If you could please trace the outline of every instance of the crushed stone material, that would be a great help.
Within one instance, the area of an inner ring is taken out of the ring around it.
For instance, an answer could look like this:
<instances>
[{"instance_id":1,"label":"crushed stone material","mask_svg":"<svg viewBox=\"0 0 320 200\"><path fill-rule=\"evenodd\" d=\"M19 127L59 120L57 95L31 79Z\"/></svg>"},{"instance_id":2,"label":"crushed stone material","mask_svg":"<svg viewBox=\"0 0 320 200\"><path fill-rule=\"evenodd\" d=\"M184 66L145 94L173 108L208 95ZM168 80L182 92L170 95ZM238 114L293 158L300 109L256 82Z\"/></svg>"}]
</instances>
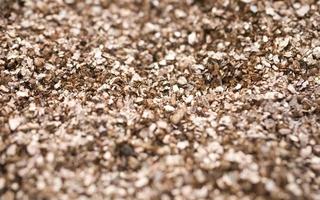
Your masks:
<instances>
[{"instance_id":1,"label":"crushed stone material","mask_svg":"<svg viewBox=\"0 0 320 200\"><path fill-rule=\"evenodd\" d=\"M320 1L314 0L289 1L227 0L56 0L0 0L0 199L161 199L320 199Z\"/></svg>"}]
</instances>

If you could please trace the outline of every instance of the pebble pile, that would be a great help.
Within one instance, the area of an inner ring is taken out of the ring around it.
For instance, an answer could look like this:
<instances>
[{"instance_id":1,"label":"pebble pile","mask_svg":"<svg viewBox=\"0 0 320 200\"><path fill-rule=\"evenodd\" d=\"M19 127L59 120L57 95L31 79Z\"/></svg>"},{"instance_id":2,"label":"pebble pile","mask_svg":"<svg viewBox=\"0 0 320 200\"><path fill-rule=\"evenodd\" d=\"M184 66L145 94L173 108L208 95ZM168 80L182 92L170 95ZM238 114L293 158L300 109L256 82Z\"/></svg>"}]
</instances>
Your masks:
<instances>
[{"instance_id":1,"label":"pebble pile","mask_svg":"<svg viewBox=\"0 0 320 200\"><path fill-rule=\"evenodd\" d=\"M80 199L151 199L168 200L201 199L232 200L245 199L320 199L320 1L314 0L289 1L225 0L27 0L0 1L0 199L6 200L21 199Z\"/></svg>"}]
</instances>

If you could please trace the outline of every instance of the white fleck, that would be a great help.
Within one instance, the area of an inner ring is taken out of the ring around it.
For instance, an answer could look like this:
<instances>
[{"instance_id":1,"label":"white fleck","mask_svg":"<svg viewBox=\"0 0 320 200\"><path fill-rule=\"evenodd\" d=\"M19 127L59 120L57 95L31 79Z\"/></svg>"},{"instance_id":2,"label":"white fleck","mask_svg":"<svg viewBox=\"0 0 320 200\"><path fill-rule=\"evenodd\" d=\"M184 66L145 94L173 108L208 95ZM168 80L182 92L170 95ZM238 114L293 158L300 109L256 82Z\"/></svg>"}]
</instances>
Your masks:
<instances>
[{"instance_id":1,"label":"white fleck","mask_svg":"<svg viewBox=\"0 0 320 200\"><path fill-rule=\"evenodd\" d=\"M195 32L192 32L192 33L188 35L188 43L191 45L195 44L197 41L197 37Z\"/></svg>"},{"instance_id":2,"label":"white fleck","mask_svg":"<svg viewBox=\"0 0 320 200\"><path fill-rule=\"evenodd\" d=\"M274 9L270 7L267 7L266 10L266 14L272 16L274 20L278 20L281 19L280 15L274 11Z\"/></svg>"},{"instance_id":3,"label":"white fleck","mask_svg":"<svg viewBox=\"0 0 320 200\"><path fill-rule=\"evenodd\" d=\"M238 83L235 87L234 89L237 90L241 89L242 85Z\"/></svg>"},{"instance_id":4,"label":"white fleck","mask_svg":"<svg viewBox=\"0 0 320 200\"><path fill-rule=\"evenodd\" d=\"M66 0L64 1L68 4L72 4L76 1L74 0Z\"/></svg>"},{"instance_id":5,"label":"white fleck","mask_svg":"<svg viewBox=\"0 0 320 200\"><path fill-rule=\"evenodd\" d=\"M264 69L264 66L261 64L257 64L255 67L255 69L260 70Z\"/></svg>"},{"instance_id":6,"label":"white fleck","mask_svg":"<svg viewBox=\"0 0 320 200\"><path fill-rule=\"evenodd\" d=\"M267 62L264 58L261 62L263 66L264 64L265 67L269 67L270 69L271 65L268 61Z\"/></svg>"},{"instance_id":7,"label":"white fleck","mask_svg":"<svg viewBox=\"0 0 320 200\"><path fill-rule=\"evenodd\" d=\"M172 51L171 51L165 56L165 60L171 61L175 60L176 56L176 53Z\"/></svg>"},{"instance_id":8,"label":"white fleck","mask_svg":"<svg viewBox=\"0 0 320 200\"><path fill-rule=\"evenodd\" d=\"M19 117L10 118L8 124L9 122L9 127L11 130L15 130L20 126L23 121L23 118L18 116Z\"/></svg>"},{"instance_id":9,"label":"white fleck","mask_svg":"<svg viewBox=\"0 0 320 200\"><path fill-rule=\"evenodd\" d=\"M166 122L162 120L158 121L157 124L158 128L166 129L168 126L167 122Z\"/></svg>"},{"instance_id":10,"label":"white fleck","mask_svg":"<svg viewBox=\"0 0 320 200\"><path fill-rule=\"evenodd\" d=\"M178 92L179 91L179 87L177 85L173 85L172 89L173 89L174 92Z\"/></svg>"},{"instance_id":11,"label":"white fleck","mask_svg":"<svg viewBox=\"0 0 320 200\"><path fill-rule=\"evenodd\" d=\"M307 146L307 147L300 150L300 155L305 158L306 157L310 156L312 152L312 150L311 146Z\"/></svg>"},{"instance_id":12,"label":"white fleck","mask_svg":"<svg viewBox=\"0 0 320 200\"><path fill-rule=\"evenodd\" d=\"M3 85L0 86L0 91L6 92L10 92L8 91L10 90Z\"/></svg>"},{"instance_id":13,"label":"white fleck","mask_svg":"<svg viewBox=\"0 0 320 200\"><path fill-rule=\"evenodd\" d=\"M6 183L5 179L2 177L0 179L0 190L1 190L5 187Z\"/></svg>"},{"instance_id":14,"label":"white fleck","mask_svg":"<svg viewBox=\"0 0 320 200\"><path fill-rule=\"evenodd\" d=\"M297 136L293 135L289 135L289 139L293 141L294 142L298 142L299 140L299 138Z\"/></svg>"},{"instance_id":15,"label":"white fleck","mask_svg":"<svg viewBox=\"0 0 320 200\"><path fill-rule=\"evenodd\" d=\"M225 90L224 89L222 86L219 86L215 88L215 91L221 93Z\"/></svg>"},{"instance_id":16,"label":"white fleck","mask_svg":"<svg viewBox=\"0 0 320 200\"><path fill-rule=\"evenodd\" d=\"M218 60L222 60L223 58L226 54L222 52L218 52L210 51L208 52L208 56L214 59Z\"/></svg>"},{"instance_id":17,"label":"white fleck","mask_svg":"<svg viewBox=\"0 0 320 200\"><path fill-rule=\"evenodd\" d=\"M277 38L276 41L278 48L279 51L281 51L286 47L287 47L290 41L290 38L288 37L284 38Z\"/></svg>"},{"instance_id":18,"label":"white fleck","mask_svg":"<svg viewBox=\"0 0 320 200\"><path fill-rule=\"evenodd\" d=\"M60 81L54 85L54 89L59 89L61 85L61 81Z\"/></svg>"},{"instance_id":19,"label":"white fleck","mask_svg":"<svg viewBox=\"0 0 320 200\"><path fill-rule=\"evenodd\" d=\"M137 73L134 73L131 80L133 82L137 82L142 81L142 80L141 76Z\"/></svg>"},{"instance_id":20,"label":"white fleck","mask_svg":"<svg viewBox=\"0 0 320 200\"><path fill-rule=\"evenodd\" d=\"M174 12L176 17L179 18L183 18L187 16L187 15L184 11L179 9L175 9L175 11Z\"/></svg>"},{"instance_id":21,"label":"white fleck","mask_svg":"<svg viewBox=\"0 0 320 200\"><path fill-rule=\"evenodd\" d=\"M173 106L169 105L165 105L164 108L167 112L173 112L175 109Z\"/></svg>"},{"instance_id":22,"label":"white fleck","mask_svg":"<svg viewBox=\"0 0 320 200\"><path fill-rule=\"evenodd\" d=\"M38 153L39 149L38 150L37 144L33 143L29 144L27 147L27 151L30 155L34 155Z\"/></svg>"},{"instance_id":23,"label":"white fleck","mask_svg":"<svg viewBox=\"0 0 320 200\"><path fill-rule=\"evenodd\" d=\"M306 4L306 5L301 6L300 8L296 10L296 12L299 17L303 17L309 12L310 8L310 6Z\"/></svg>"},{"instance_id":24,"label":"white fleck","mask_svg":"<svg viewBox=\"0 0 320 200\"><path fill-rule=\"evenodd\" d=\"M55 156L53 152L49 152L46 156L46 160L49 162L53 162L55 158Z\"/></svg>"},{"instance_id":25,"label":"white fleck","mask_svg":"<svg viewBox=\"0 0 320 200\"><path fill-rule=\"evenodd\" d=\"M192 66L194 69L199 70L204 70L205 69L204 65L198 64L196 64Z\"/></svg>"},{"instance_id":26,"label":"white fleck","mask_svg":"<svg viewBox=\"0 0 320 200\"><path fill-rule=\"evenodd\" d=\"M299 186L300 185L298 185L295 183L291 183L287 185L287 189L293 193L293 194L297 196L301 196L302 195L302 191Z\"/></svg>"},{"instance_id":27,"label":"white fleck","mask_svg":"<svg viewBox=\"0 0 320 200\"><path fill-rule=\"evenodd\" d=\"M265 186L266 190L269 191L274 191L276 187L276 185L274 181L270 179L266 181Z\"/></svg>"},{"instance_id":28,"label":"white fleck","mask_svg":"<svg viewBox=\"0 0 320 200\"><path fill-rule=\"evenodd\" d=\"M250 8L251 12L256 13L257 13L258 9L256 5L251 5Z\"/></svg>"},{"instance_id":29,"label":"white fleck","mask_svg":"<svg viewBox=\"0 0 320 200\"><path fill-rule=\"evenodd\" d=\"M184 85L188 83L187 79L183 76L180 76L177 81L179 85Z\"/></svg>"},{"instance_id":30,"label":"white fleck","mask_svg":"<svg viewBox=\"0 0 320 200\"><path fill-rule=\"evenodd\" d=\"M159 63L159 65L164 66L167 64L166 60L164 59L165 60L161 60Z\"/></svg>"},{"instance_id":31,"label":"white fleck","mask_svg":"<svg viewBox=\"0 0 320 200\"><path fill-rule=\"evenodd\" d=\"M167 157L166 155L165 161L166 159L166 164L169 165L173 166L174 165L179 165L183 163L183 160L181 156L179 155L168 155Z\"/></svg>"},{"instance_id":32,"label":"white fleck","mask_svg":"<svg viewBox=\"0 0 320 200\"><path fill-rule=\"evenodd\" d=\"M269 41L268 37L265 35L264 35L262 39L263 42L265 43Z\"/></svg>"},{"instance_id":33,"label":"white fleck","mask_svg":"<svg viewBox=\"0 0 320 200\"><path fill-rule=\"evenodd\" d=\"M249 30L250 28L250 24L246 22L245 22L243 26L243 27L245 30Z\"/></svg>"},{"instance_id":34,"label":"white fleck","mask_svg":"<svg viewBox=\"0 0 320 200\"><path fill-rule=\"evenodd\" d=\"M14 144L12 144L7 150L6 152L8 156L12 156L16 154L16 152L17 146Z\"/></svg>"},{"instance_id":35,"label":"white fleck","mask_svg":"<svg viewBox=\"0 0 320 200\"><path fill-rule=\"evenodd\" d=\"M103 154L103 157L105 160L109 160L112 156L110 152L108 151Z\"/></svg>"},{"instance_id":36,"label":"white fleck","mask_svg":"<svg viewBox=\"0 0 320 200\"><path fill-rule=\"evenodd\" d=\"M183 100L187 103L191 103L194 97L192 96L194 95L190 95L188 96Z\"/></svg>"},{"instance_id":37,"label":"white fleck","mask_svg":"<svg viewBox=\"0 0 320 200\"><path fill-rule=\"evenodd\" d=\"M276 56L273 56L273 61L275 64L279 64L280 62L279 56L278 55L274 55Z\"/></svg>"},{"instance_id":38,"label":"white fleck","mask_svg":"<svg viewBox=\"0 0 320 200\"><path fill-rule=\"evenodd\" d=\"M289 92L292 92L290 93L295 94L296 92L296 91L293 85L291 84L289 84L287 88Z\"/></svg>"},{"instance_id":39,"label":"white fleck","mask_svg":"<svg viewBox=\"0 0 320 200\"><path fill-rule=\"evenodd\" d=\"M314 48L312 52L313 56L317 58L318 59L320 59L320 46L318 46Z\"/></svg>"},{"instance_id":40,"label":"white fleck","mask_svg":"<svg viewBox=\"0 0 320 200\"><path fill-rule=\"evenodd\" d=\"M18 95L16 96L21 97L28 97L29 96L28 91L19 91L15 93Z\"/></svg>"},{"instance_id":41,"label":"white fleck","mask_svg":"<svg viewBox=\"0 0 320 200\"><path fill-rule=\"evenodd\" d=\"M189 146L189 142L187 141L181 141L177 143L177 147L178 149L182 149L182 150Z\"/></svg>"},{"instance_id":42,"label":"white fleck","mask_svg":"<svg viewBox=\"0 0 320 200\"><path fill-rule=\"evenodd\" d=\"M95 48L97 49L94 49L94 55L95 59L101 59L102 57L102 53L100 49L99 48Z\"/></svg>"},{"instance_id":43,"label":"white fleck","mask_svg":"<svg viewBox=\"0 0 320 200\"><path fill-rule=\"evenodd\" d=\"M143 177L139 179L135 182L135 186L139 188L140 188L148 184L149 180L145 177Z\"/></svg>"},{"instance_id":44,"label":"white fleck","mask_svg":"<svg viewBox=\"0 0 320 200\"><path fill-rule=\"evenodd\" d=\"M232 126L232 118L229 116L226 115L222 117L221 118L219 122L221 124L230 127L228 126Z\"/></svg>"},{"instance_id":45,"label":"white fleck","mask_svg":"<svg viewBox=\"0 0 320 200\"><path fill-rule=\"evenodd\" d=\"M264 99L273 100L277 98L282 98L283 96L284 95L278 92L270 91L269 91L265 93L264 98Z\"/></svg>"}]
</instances>

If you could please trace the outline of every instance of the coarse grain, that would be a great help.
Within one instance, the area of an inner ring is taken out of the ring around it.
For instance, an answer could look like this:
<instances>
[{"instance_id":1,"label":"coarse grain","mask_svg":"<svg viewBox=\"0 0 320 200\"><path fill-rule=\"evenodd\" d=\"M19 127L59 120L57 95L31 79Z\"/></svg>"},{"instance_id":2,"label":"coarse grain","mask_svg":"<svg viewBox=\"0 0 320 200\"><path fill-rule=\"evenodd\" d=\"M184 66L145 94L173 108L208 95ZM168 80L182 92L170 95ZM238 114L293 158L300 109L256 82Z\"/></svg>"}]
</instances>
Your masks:
<instances>
[{"instance_id":1,"label":"coarse grain","mask_svg":"<svg viewBox=\"0 0 320 200\"><path fill-rule=\"evenodd\" d=\"M30 0L0 0L0 199L199 199L320 199L320 99L320 2L315 0L283 1L232 0L228 1L198 0Z\"/></svg>"}]
</instances>

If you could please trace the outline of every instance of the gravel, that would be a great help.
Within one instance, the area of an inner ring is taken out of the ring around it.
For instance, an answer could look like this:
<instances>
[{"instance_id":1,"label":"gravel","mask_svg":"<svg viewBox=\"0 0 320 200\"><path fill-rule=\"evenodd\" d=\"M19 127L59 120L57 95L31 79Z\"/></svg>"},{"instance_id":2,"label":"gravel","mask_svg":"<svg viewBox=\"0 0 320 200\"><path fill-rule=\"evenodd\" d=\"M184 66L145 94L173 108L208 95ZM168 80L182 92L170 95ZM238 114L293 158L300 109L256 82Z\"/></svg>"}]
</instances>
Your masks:
<instances>
[{"instance_id":1,"label":"gravel","mask_svg":"<svg viewBox=\"0 0 320 200\"><path fill-rule=\"evenodd\" d=\"M297 1L261 1L251 0L229 1L193 0L61 0L57 1L45 0L0 0L0 117L0 199L199 199L320 199L320 2L315 0Z\"/></svg>"}]
</instances>

